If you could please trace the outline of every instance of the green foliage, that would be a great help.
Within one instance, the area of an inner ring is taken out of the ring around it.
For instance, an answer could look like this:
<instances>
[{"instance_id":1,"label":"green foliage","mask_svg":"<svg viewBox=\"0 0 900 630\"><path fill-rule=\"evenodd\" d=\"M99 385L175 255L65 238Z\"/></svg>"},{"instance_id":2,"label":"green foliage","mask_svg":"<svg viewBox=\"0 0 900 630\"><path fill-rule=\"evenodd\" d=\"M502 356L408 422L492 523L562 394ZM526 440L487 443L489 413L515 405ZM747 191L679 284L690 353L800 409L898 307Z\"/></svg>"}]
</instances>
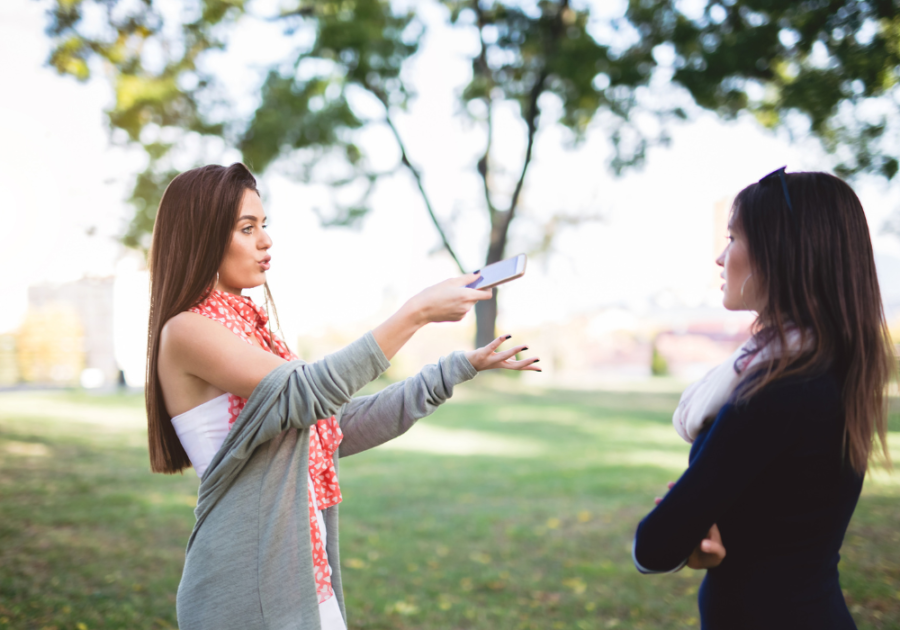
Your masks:
<instances>
[{"instance_id":1,"label":"green foliage","mask_svg":"<svg viewBox=\"0 0 900 630\"><path fill-rule=\"evenodd\" d=\"M135 218L124 240L131 246L142 244L171 169L168 153L172 145L158 140L166 128L203 136L221 136L241 149L245 162L260 173L283 156L290 156L305 178L323 181L314 168L325 157L338 159L344 173L324 180L337 188L365 183L363 198L338 211L330 222L351 223L368 212L367 195L382 173L372 172L354 133L369 124L389 124L403 152L401 163L419 178L391 121L392 110L405 108L413 91L401 76L404 65L417 51L424 28L413 12L397 12L388 0L326 0L312 4L284 4L277 19L284 25L286 38L310 28L316 33L312 43L268 70L257 109L248 120L229 120L214 112L219 93L216 78L203 71L203 55L226 46L227 36L250 6L241 0L196 0L178 23L167 23L154 0L147 0L136 5L118 0L56 0L48 31L56 43L50 62L60 72L85 80L100 61L113 84L116 100L108 112L111 128L124 130L131 142L143 143L150 161L134 190ZM568 2L540 2L536 12L503 2L446 3L452 23L461 31L476 28L484 46L473 60L473 79L463 92L463 101L507 99L518 102L532 144L539 125L538 97L547 92L561 99L563 113L560 122L581 138L599 110L610 112L618 119L609 132L617 138L635 104L632 89L649 81L653 65L649 48L636 48L622 54L596 41L588 32L590 10L569 8ZM384 118L361 119L351 106L353 90L362 90L375 97L385 108ZM505 216L500 216L501 251L518 198L515 193ZM107 19L99 30L83 15L100 11ZM619 164L637 162L643 154L643 144ZM146 53L149 48L166 51L161 62ZM531 158L529 151L516 189L520 188ZM484 36L486 29L496 29L496 37L489 43ZM452 255L452 248L432 212L435 223ZM494 219L493 205L488 190L486 202Z\"/></svg>"},{"instance_id":2,"label":"green foliage","mask_svg":"<svg viewBox=\"0 0 900 630\"><path fill-rule=\"evenodd\" d=\"M532 139L540 124L539 97L553 93L563 106L559 123L571 130L576 141L599 119L616 153L610 165L617 172L641 162L650 143L665 140L665 133L650 138L633 123L635 111L648 112L665 122L687 116L679 107L650 107L638 97L659 66L657 53L665 48L675 52L671 82L684 87L698 104L728 118L749 110L768 128L789 124L793 112L801 115L808 127L840 161L838 171L846 176L869 171L891 179L899 168L889 146L897 137L894 95L900 51L900 16L895 3L876 0L830 0L779 2L768 0L708 0L699 11L675 0L630 0L625 16L612 21L604 32L608 41L598 41L589 4L573 8L568 1L543 0L532 6L492 0L441 0L451 24L461 31L476 29L482 46L472 57L472 78L461 94L464 102L483 101L489 109L496 100L516 101L529 134L529 150L514 194L503 209L496 204L486 176L490 166L490 138L478 170L485 178L485 204L492 218L492 232L503 237L492 249L502 250L531 156ZM403 80L403 66L418 50L423 28L413 9L399 13L388 0L287 0L276 18L285 26L285 38L313 28L313 42L268 70L257 109L248 119L229 119L215 108L221 96L216 78L204 70L203 56L226 46L228 35L252 6L243 0L195 0L184 7L179 19L162 13L155 0L55 0L47 29L55 44L49 62L61 73L85 80L100 71L111 80L116 100L108 112L110 124L147 149L149 162L132 195L137 213L124 241L133 246L144 242L163 188L173 170L166 158L171 145L159 142L160 130L176 129L189 134L220 137L241 149L245 161L260 173L281 157L290 155L304 176L340 188L363 183L364 195L326 221L350 224L365 215L372 186L383 173L372 172L354 134L367 125L389 123L392 109L405 107L413 91ZM365 90L383 103L386 119L361 119L351 106L353 89ZM325 178L313 168L325 157L342 165L342 176ZM417 174L397 135L403 155L400 164ZM453 249L433 216L448 251ZM634 35L619 40L611 33Z\"/></svg>"},{"instance_id":3,"label":"green foliage","mask_svg":"<svg viewBox=\"0 0 900 630\"><path fill-rule=\"evenodd\" d=\"M395 14L389 2L381 0L358 0L351 3L341 0L318 2L315 7L284 13L282 18L290 29L300 28L308 21L316 28L315 42L288 65L270 69L262 88L260 104L239 138L238 144L245 162L255 171L262 172L282 155L293 154L301 163L300 175L307 181L326 182L337 190L363 183L364 193L351 204L337 204L334 213L319 216L326 225L354 225L368 213L367 201L377 179L385 173L372 172L353 132L377 121L362 120L355 114L348 101L350 89L362 90L372 95L388 110L393 107L405 107L411 93L400 77L404 62L417 51L422 30L413 13ZM339 177L321 175L315 168L324 158L336 158L343 171Z\"/></svg>"},{"instance_id":4,"label":"green foliage","mask_svg":"<svg viewBox=\"0 0 900 630\"><path fill-rule=\"evenodd\" d=\"M503 258L541 124L542 97L550 95L562 106L558 123L568 129L575 144L595 125L607 136L614 153L609 165L616 174L642 163L650 145L667 142L667 125L688 115L676 98L647 97L657 75L684 89L698 105L729 119L748 111L767 127L814 134L838 160L837 172L847 177L865 172L892 179L900 169L894 146L898 137L897 83L900 54L900 9L888 0L709 0L700 5L672 0L629 0L625 15L598 26L589 4L544 0L531 4L499 0L434 0L447 11L448 21L463 36L478 35L479 47L471 54L472 78L462 91L463 113L477 119L484 130L484 151L477 163L490 225L485 265ZM325 224L352 225L367 215L371 191L382 176L404 169L411 174L445 249L464 270L430 202L422 178L393 120L407 106L415 88L406 84L403 69L418 51L424 27L413 4L404 12L389 0L285 0L277 17L288 39L304 33L293 53L266 70L258 105L250 116L229 118L217 78L205 71L204 57L227 46L227 37L253 5L245 0L192 0L180 18L164 17L157 0L55 0L48 30L56 45L49 62L61 73L85 80L102 67L114 87L115 103L108 112L110 125L146 149L149 165L137 181L132 199L137 213L124 238L127 245L144 247L164 185L174 172L171 135L221 139L241 150L245 161L259 173L280 163L307 181L329 184L335 191L334 211L320 214ZM498 101L516 102L526 132L526 150L520 167L499 169L513 174L512 179L492 175L493 108ZM387 126L401 155L395 167L375 172L361 147L360 134L370 126ZM496 304L477 307L479 345L493 339ZM361 94L376 99L384 111L363 116L353 104ZM550 238L558 216L544 226ZM653 126L638 123L648 117L660 124Z\"/></svg>"},{"instance_id":5,"label":"green foliage","mask_svg":"<svg viewBox=\"0 0 900 630\"><path fill-rule=\"evenodd\" d=\"M161 127L175 127L203 134L221 134L223 126L205 121L197 97L213 83L213 79L201 71L197 63L201 54L224 45L214 31L244 11L244 0L200 0L199 16L180 25L178 38L165 34L162 16L151 0L135 3L116 0L56 0L51 11L48 33L57 43L48 62L60 72L84 81L92 75L91 61L101 61L112 81L115 94L115 105L108 111L111 126L126 131L132 141L139 142L142 129L151 124ZM83 20L86 10L102 11L107 19L100 29ZM147 63L145 50L150 41L158 45L163 59ZM192 88L184 80L190 75L194 79Z\"/></svg>"},{"instance_id":6,"label":"green foliage","mask_svg":"<svg viewBox=\"0 0 900 630\"><path fill-rule=\"evenodd\" d=\"M523 8L516 3L488 2L462 2L452 0L443 2L451 9L451 22L460 25L468 14L473 14L483 50L473 59L473 78L463 92L464 102L480 99L489 107L493 101L503 99L516 101L531 133L537 128L540 112L537 100L544 94L552 94L559 99L563 112L558 122L573 132L575 141L580 141L599 112L611 115L602 121L604 129L610 136L616 153L611 165L617 172L642 162L650 138L645 137L632 123L632 112L640 107L635 95L636 88L648 85L655 65L650 48L639 44L623 50L597 41L590 33L591 12L589 7L577 9L564 2L539 2L538 11ZM653 112L663 120L677 114L675 109L659 108ZM630 146L619 141L626 126L637 142ZM494 29L497 36L486 37L489 29Z\"/></svg>"},{"instance_id":7,"label":"green foliage","mask_svg":"<svg viewBox=\"0 0 900 630\"><path fill-rule=\"evenodd\" d=\"M281 153L298 149L317 148L321 150L337 149L350 167L362 169L356 175L365 175L364 158L359 147L349 139L352 131L371 121L362 121L353 112L347 101L347 86L359 87L375 95L386 106L405 106L409 93L399 76L404 62L417 51L418 36L409 34L414 15L394 16L388 2L377 0L360 0L353 3L334 0L317 3L315 9L302 14L308 19L314 19L317 31L314 44L291 64L289 73L271 69L263 86L261 102L240 141L239 146L248 165L262 173ZM345 180L335 185L346 185Z\"/></svg>"},{"instance_id":8,"label":"green foliage","mask_svg":"<svg viewBox=\"0 0 900 630\"><path fill-rule=\"evenodd\" d=\"M107 111L111 129L124 131L130 142L142 145L148 155L148 164L144 172L137 176L131 199L136 213L122 240L127 246L146 248L158 204L165 186L177 172L163 160L173 145L158 140L160 130L175 129L203 136L221 136L227 131L223 121L211 121L202 103L216 92L216 81L199 63L204 54L224 47L222 32L236 22L245 9L244 0L197 0L184 10L184 19L176 25L166 24L154 1L130 2L126 0L55 0L50 11L47 32L56 44L48 62L60 73L84 81L96 74L108 77L115 96L114 103ZM143 132L149 128L151 132L148 139Z\"/></svg>"},{"instance_id":9,"label":"green foliage","mask_svg":"<svg viewBox=\"0 0 900 630\"><path fill-rule=\"evenodd\" d=\"M659 351L655 343L652 347L651 365L650 366L652 376L666 376L670 374L668 362Z\"/></svg>"},{"instance_id":10,"label":"green foliage","mask_svg":"<svg viewBox=\"0 0 900 630\"><path fill-rule=\"evenodd\" d=\"M126 246L147 250L149 246L149 238L152 232L157 210L166 186L179 172L173 169L160 169L151 167L137 175L135 185L130 200L134 208L135 213L123 237L123 242ZM148 153L153 149L155 145L148 145Z\"/></svg>"},{"instance_id":11,"label":"green foliage","mask_svg":"<svg viewBox=\"0 0 900 630\"><path fill-rule=\"evenodd\" d=\"M675 51L675 70L671 80L687 89L698 104L729 118L744 110L755 113L761 123L771 128L789 123L790 114L799 114L810 130L841 162L837 170L846 177L862 172L874 173L890 179L898 172L895 143L899 130L887 123L897 115L896 89L900 59L900 9L896 3L882 0L819 0L811 1L731 0L708 0L699 16L686 13L685 4L671 0L630 0L627 17L639 31L646 46L669 46Z\"/></svg>"},{"instance_id":12,"label":"green foliage","mask_svg":"<svg viewBox=\"0 0 900 630\"><path fill-rule=\"evenodd\" d=\"M261 172L285 149L300 149L324 145L339 144L338 129L357 129L361 124L348 106L343 89L335 98L327 98L325 93L330 84L327 80L315 79L301 84L291 77L284 77L272 71L268 76L262 88L262 105L257 111L239 146L245 161L251 169ZM347 161L358 164L360 156L357 148L352 159ZM317 106L311 107L310 100L320 102ZM345 151L349 151L351 145L347 144Z\"/></svg>"}]
</instances>

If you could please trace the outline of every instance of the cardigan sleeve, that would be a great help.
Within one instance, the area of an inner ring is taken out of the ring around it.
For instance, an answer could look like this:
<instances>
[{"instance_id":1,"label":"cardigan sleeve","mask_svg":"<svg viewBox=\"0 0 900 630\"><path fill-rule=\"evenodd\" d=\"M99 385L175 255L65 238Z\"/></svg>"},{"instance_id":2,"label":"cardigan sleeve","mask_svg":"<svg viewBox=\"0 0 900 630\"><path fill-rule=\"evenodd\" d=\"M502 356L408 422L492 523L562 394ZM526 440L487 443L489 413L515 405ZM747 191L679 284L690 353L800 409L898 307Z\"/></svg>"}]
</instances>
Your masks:
<instances>
[{"instance_id":1,"label":"cardigan sleeve","mask_svg":"<svg viewBox=\"0 0 900 630\"><path fill-rule=\"evenodd\" d=\"M248 458L256 448L290 428L304 429L339 412L342 406L351 400L354 393L379 376L390 364L370 332L354 342L314 363L295 361L279 366L263 379L254 391L219 451L210 464L211 469L231 450L238 458Z\"/></svg>"},{"instance_id":2,"label":"cardigan sleeve","mask_svg":"<svg viewBox=\"0 0 900 630\"><path fill-rule=\"evenodd\" d=\"M826 413L834 413L835 393L820 380L803 382L791 379L765 388L748 401L740 405L727 404L723 407L685 472L654 510L642 520L637 529L633 549L633 560L639 571L646 573L670 572L679 569L711 528L756 477L775 459L786 455L799 432L810 426L812 421ZM727 540L722 540L727 550Z\"/></svg>"},{"instance_id":3,"label":"cardigan sleeve","mask_svg":"<svg viewBox=\"0 0 900 630\"><path fill-rule=\"evenodd\" d=\"M474 378L477 372L460 350L438 360L437 364L428 365L418 374L388 387L377 394L355 398L344 407L339 419L343 437L339 451L340 456L348 456L380 445L404 433L418 420L434 412L438 406L450 398L456 385Z\"/></svg>"}]
</instances>

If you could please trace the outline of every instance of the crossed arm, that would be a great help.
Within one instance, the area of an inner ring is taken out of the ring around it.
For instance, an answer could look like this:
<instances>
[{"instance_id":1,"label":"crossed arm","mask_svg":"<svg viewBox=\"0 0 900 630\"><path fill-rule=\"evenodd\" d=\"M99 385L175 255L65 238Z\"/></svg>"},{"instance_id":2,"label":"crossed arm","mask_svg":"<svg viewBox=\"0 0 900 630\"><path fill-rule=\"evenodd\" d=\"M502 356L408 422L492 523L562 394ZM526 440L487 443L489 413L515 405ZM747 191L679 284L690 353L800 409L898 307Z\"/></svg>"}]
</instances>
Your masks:
<instances>
[{"instance_id":1,"label":"crossed arm","mask_svg":"<svg viewBox=\"0 0 900 630\"><path fill-rule=\"evenodd\" d=\"M638 526L634 542L633 555L636 566L643 572L651 573L676 571L686 564L695 568L707 568L717 555L724 556L723 542L715 525L760 473L775 459L783 456L803 424L803 419L826 413L827 400L802 392L802 384L793 383L767 387L745 404L724 406L693 458L687 470L652 512L645 517Z\"/></svg>"}]
</instances>

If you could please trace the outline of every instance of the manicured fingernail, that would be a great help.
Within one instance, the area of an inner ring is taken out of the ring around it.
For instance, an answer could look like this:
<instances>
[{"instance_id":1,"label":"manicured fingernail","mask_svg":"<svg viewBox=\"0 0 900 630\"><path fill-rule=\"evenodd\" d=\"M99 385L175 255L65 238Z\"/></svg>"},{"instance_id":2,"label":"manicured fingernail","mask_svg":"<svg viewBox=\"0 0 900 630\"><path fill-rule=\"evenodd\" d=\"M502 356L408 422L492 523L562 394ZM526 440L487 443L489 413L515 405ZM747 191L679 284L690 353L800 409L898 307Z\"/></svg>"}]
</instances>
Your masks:
<instances>
[{"instance_id":1,"label":"manicured fingernail","mask_svg":"<svg viewBox=\"0 0 900 630\"><path fill-rule=\"evenodd\" d=\"M522 352L523 351L530 349L526 346L522 348Z\"/></svg>"},{"instance_id":2,"label":"manicured fingernail","mask_svg":"<svg viewBox=\"0 0 900 630\"><path fill-rule=\"evenodd\" d=\"M542 370L538 369L539 370L535 370L538 372L542 372Z\"/></svg>"},{"instance_id":3,"label":"manicured fingernail","mask_svg":"<svg viewBox=\"0 0 900 630\"><path fill-rule=\"evenodd\" d=\"M540 361L540 359L536 359L532 362L535 363L536 363Z\"/></svg>"},{"instance_id":4,"label":"manicured fingernail","mask_svg":"<svg viewBox=\"0 0 900 630\"><path fill-rule=\"evenodd\" d=\"M507 335L506 338L507 340L511 338L511 335Z\"/></svg>"}]
</instances>

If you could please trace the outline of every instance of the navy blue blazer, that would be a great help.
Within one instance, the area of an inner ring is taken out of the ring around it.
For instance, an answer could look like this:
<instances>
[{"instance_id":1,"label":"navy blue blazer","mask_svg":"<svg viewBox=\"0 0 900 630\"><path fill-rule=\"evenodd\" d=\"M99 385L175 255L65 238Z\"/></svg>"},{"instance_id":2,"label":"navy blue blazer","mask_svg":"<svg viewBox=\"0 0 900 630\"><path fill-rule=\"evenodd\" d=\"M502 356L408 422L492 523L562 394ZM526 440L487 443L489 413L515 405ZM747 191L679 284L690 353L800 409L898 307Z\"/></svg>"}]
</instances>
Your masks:
<instances>
[{"instance_id":1,"label":"navy blue blazer","mask_svg":"<svg viewBox=\"0 0 900 630\"><path fill-rule=\"evenodd\" d=\"M658 505L637 527L634 551L635 564L646 572L669 572L682 564L714 524L718 525L727 555L719 567L708 570L698 595L703 630L803 630L848 630L856 627L845 604L838 580L839 551L864 481L851 467L843 446L844 417L839 383L832 373L816 377L782 379L767 386L745 403L725 405L712 425L702 431L692 446L688 469Z\"/></svg>"}]
</instances>

